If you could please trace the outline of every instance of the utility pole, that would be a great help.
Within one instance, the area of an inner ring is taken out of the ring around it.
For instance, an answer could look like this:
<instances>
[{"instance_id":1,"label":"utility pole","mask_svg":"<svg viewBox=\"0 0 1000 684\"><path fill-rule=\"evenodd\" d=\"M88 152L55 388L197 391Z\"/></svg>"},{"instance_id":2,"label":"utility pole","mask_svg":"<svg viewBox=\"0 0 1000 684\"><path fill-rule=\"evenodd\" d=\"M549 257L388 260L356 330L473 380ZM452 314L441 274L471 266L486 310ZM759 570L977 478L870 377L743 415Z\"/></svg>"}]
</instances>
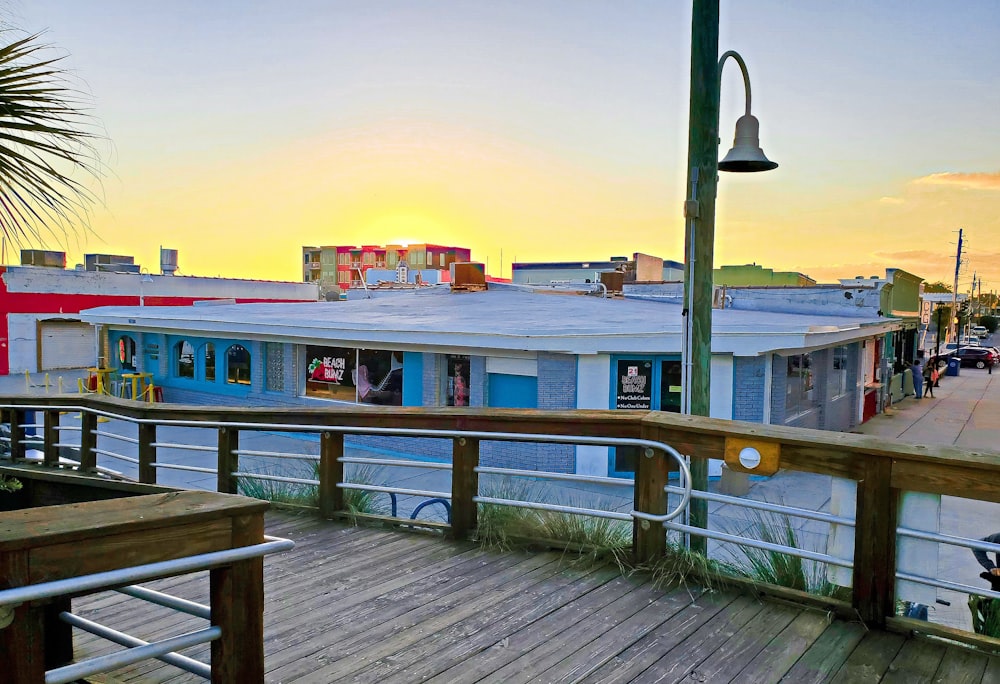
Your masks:
<instances>
[{"instance_id":1,"label":"utility pole","mask_svg":"<svg viewBox=\"0 0 1000 684\"><path fill-rule=\"evenodd\" d=\"M952 298L952 310L951 320L949 326L949 339L956 339L958 316L957 300L958 296L959 276L963 242L963 229L959 229L959 236L956 257Z\"/></svg>"},{"instance_id":2,"label":"utility pole","mask_svg":"<svg viewBox=\"0 0 1000 684\"><path fill-rule=\"evenodd\" d=\"M684 280L686 308L685 312L686 344L690 353L687 358L685 387L689 393L687 412L692 415L710 416L711 319L712 315L715 202L717 191L720 105L719 68L719 0L694 0L692 19L690 102L689 111L688 183L692 193L685 210L687 228L685 236L686 271ZM698 458L691 461L692 488L707 490L707 459ZM690 504L690 526L707 528L707 501L693 498ZM690 549L702 553L707 553L707 539L693 535L690 539Z\"/></svg>"}]
</instances>

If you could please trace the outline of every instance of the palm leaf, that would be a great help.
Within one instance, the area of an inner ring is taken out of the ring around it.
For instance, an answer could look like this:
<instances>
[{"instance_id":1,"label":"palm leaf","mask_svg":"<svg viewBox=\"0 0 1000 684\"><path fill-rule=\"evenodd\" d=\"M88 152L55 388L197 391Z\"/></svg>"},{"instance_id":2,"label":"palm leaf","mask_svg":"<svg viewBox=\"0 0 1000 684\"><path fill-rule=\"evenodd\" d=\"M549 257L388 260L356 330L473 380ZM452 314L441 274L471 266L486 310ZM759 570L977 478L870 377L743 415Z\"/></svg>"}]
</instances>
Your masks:
<instances>
[{"instance_id":1,"label":"palm leaf","mask_svg":"<svg viewBox=\"0 0 1000 684\"><path fill-rule=\"evenodd\" d=\"M39 42L36 34L3 43L3 38L11 39L12 30L0 31L0 100L0 232L15 245L45 247L50 237L61 243L69 234L89 231L89 208L97 198L84 182L76 179L79 172L92 179L100 179L102 167L95 143L103 138L84 105L86 99L81 92L70 87L66 72L60 66L61 56L52 57L52 48Z\"/></svg>"}]
</instances>

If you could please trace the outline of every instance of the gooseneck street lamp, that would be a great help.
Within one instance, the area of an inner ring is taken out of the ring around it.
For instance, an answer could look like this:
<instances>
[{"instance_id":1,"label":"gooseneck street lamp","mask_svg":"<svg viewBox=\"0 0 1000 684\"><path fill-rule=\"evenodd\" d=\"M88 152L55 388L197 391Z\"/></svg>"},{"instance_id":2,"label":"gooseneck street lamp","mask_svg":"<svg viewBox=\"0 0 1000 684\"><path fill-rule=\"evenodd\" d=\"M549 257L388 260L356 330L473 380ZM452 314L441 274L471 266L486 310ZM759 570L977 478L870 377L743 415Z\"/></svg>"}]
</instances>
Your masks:
<instances>
[{"instance_id":1,"label":"gooseneck street lamp","mask_svg":"<svg viewBox=\"0 0 1000 684\"><path fill-rule=\"evenodd\" d=\"M685 318L682 345L682 412L693 415L708 416L710 407L711 323L713 295L713 262L715 209L718 171L753 172L775 169L777 164L767 159L759 145L759 123L750 113L751 101L750 85L746 64L736 52L728 51L719 58L719 0L693 0L689 125L688 180L689 195L685 205L685 286L683 312ZM722 67L729 56L738 63L743 75L746 94L746 113L737 120L734 146L722 161L718 161L721 84ZM689 523L693 526L707 528L707 508L705 500L691 500ZM691 465L692 483L695 488L706 489L708 472L706 459L693 459ZM691 549L703 552L707 549L706 539L692 536Z\"/></svg>"}]
</instances>

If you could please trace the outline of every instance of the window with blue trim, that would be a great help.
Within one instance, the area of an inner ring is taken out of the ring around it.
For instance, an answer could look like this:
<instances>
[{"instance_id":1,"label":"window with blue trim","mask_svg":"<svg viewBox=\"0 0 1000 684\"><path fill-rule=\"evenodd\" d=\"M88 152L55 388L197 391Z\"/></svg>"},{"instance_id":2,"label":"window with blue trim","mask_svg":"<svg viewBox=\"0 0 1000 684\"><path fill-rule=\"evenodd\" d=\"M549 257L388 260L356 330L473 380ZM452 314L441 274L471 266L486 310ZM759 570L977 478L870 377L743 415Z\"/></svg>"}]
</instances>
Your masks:
<instances>
[{"instance_id":1,"label":"window with blue trim","mask_svg":"<svg viewBox=\"0 0 1000 684\"><path fill-rule=\"evenodd\" d=\"M232 384L247 385L251 384L251 355L249 351L241 345L236 344L228 348L227 355L227 384Z\"/></svg>"},{"instance_id":2,"label":"window with blue trim","mask_svg":"<svg viewBox=\"0 0 1000 684\"><path fill-rule=\"evenodd\" d=\"M188 340L183 340L175 344L175 365L174 369L177 377L195 379L195 361L194 348Z\"/></svg>"},{"instance_id":3,"label":"window with blue trim","mask_svg":"<svg viewBox=\"0 0 1000 684\"><path fill-rule=\"evenodd\" d=\"M204 352L203 356L204 360L205 376L205 381L214 383L216 379L216 361L215 348L213 343L209 342L204 345Z\"/></svg>"}]
</instances>

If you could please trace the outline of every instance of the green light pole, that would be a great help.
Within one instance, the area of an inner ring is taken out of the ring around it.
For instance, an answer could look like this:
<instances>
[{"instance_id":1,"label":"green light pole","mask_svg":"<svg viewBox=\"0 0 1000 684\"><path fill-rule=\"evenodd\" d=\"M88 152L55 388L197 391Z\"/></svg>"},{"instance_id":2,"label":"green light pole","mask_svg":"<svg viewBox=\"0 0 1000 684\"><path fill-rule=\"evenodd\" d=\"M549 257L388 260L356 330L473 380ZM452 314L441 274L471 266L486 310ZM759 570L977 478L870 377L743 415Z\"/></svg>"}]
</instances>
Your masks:
<instances>
[{"instance_id":1,"label":"green light pole","mask_svg":"<svg viewBox=\"0 0 1000 684\"><path fill-rule=\"evenodd\" d=\"M715 210L718 171L753 172L776 168L777 164L767 159L759 146L758 122L750 113L751 98L748 73L742 58L734 52L727 52L719 58L719 0L693 0L691 56L691 83L689 116L688 199L685 203L685 279L684 307L685 323L682 348L683 387L682 410L691 415L710 416L711 323L713 295L713 261ZM728 57L734 57L743 72L746 95L746 113L737 122L734 146L722 161L718 159L721 79L722 65ZM691 459L692 487L707 490L707 459ZM703 528L708 527L706 501L693 499L690 506L690 525ZM692 550L706 553L706 538L691 536L690 543Z\"/></svg>"}]
</instances>

